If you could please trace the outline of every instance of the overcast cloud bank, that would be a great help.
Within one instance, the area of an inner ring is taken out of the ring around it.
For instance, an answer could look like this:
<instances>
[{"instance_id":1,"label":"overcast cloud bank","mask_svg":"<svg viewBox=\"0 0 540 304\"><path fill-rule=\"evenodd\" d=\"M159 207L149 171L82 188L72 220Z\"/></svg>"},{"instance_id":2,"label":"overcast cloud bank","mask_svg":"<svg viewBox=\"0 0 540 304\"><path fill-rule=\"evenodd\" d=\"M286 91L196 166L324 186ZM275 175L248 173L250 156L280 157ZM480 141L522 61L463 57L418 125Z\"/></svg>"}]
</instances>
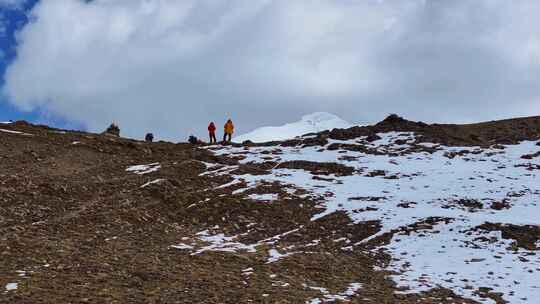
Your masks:
<instances>
[{"instance_id":1,"label":"overcast cloud bank","mask_svg":"<svg viewBox=\"0 0 540 304\"><path fill-rule=\"evenodd\" d=\"M18 35L18 57L8 69L3 93L17 106L25 110L40 108L84 124L91 130L101 130L112 121L118 122L127 136L141 137L145 131L152 131L160 137L182 139L191 132L202 136L209 120L213 120L220 124L230 117L235 121L240 134L263 125L277 125L294 120L303 114L319 111L332 112L351 122L361 123L377 121L393 111L416 120L464 122L525 115L540 114L540 19L540 1L474 0L438 1L422 0L400 1L352 1L184 0L95 0L91 2L68 0L46 0L37 4L32 11L33 20Z\"/></svg>"}]
</instances>

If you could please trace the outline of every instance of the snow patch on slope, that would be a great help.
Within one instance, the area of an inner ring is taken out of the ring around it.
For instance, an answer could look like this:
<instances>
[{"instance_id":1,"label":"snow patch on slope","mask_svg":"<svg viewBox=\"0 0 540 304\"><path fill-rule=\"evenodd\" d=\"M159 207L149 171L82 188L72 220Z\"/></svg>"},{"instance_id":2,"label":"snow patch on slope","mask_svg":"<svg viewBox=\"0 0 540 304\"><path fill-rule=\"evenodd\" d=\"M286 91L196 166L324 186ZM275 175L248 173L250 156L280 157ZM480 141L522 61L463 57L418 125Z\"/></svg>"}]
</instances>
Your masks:
<instances>
[{"instance_id":1,"label":"snow patch on slope","mask_svg":"<svg viewBox=\"0 0 540 304\"><path fill-rule=\"evenodd\" d=\"M161 167L162 166L158 163L150 163L152 164L144 165L137 165L131 166L126 169L127 172L132 172L139 175L143 175L158 171Z\"/></svg>"},{"instance_id":2,"label":"snow patch on slope","mask_svg":"<svg viewBox=\"0 0 540 304\"><path fill-rule=\"evenodd\" d=\"M537 215L540 211L540 187L538 183L540 176L540 159L525 160L521 156L539 151L539 142L524 141L517 145L509 145L502 148L460 147L448 147L432 144L421 145L436 147L436 151L429 152L412 150L406 153L398 153L412 146L415 133L401 132L378 133L381 139L364 145L385 154L369 154L357 151L341 150L323 150L319 147L270 147L236 148L224 147L214 152L219 155L243 156L241 163L285 162L299 160L323 163L334 163L354 167L356 173L348 176L327 175L328 180L314 179L314 174L305 170L274 167L267 175L234 175L235 180L245 182L249 189L262 182L294 185L324 199L321 212L312 219L316 220L337 211L345 211L354 222L381 221L381 232L350 247L352 251L384 233L396 232L389 244L382 246L393 258L387 269L396 273L390 276L405 293L417 293L440 287L448 288L460 295L474 299L481 303L495 303L490 299L479 296L479 291L486 288L501 294L503 299L512 303L529 303L540 296L540 261L536 251L512 248L512 241L503 239L501 233L477 229L486 222L519 225L538 225ZM411 226L431 219L435 222L431 228L409 231ZM499 210L490 208L494 202L508 202L508 208ZM328 145L338 142L350 145L359 145L358 139L347 141L330 141ZM478 206L472 210L459 201L474 201ZM380 201L362 200L361 197L379 197ZM280 252L280 258L286 258L287 252ZM279 148L280 153L271 153ZM372 172L383 172L373 176Z\"/></svg>"},{"instance_id":3,"label":"snow patch on slope","mask_svg":"<svg viewBox=\"0 0 540 304\"><path fill-rule=\"evenodd\" d=\"M6 291L10 291L17 290L18 288L18 283L7 283L5 287Z\"/></svg>"},{"instance_id":4,"label":"snow patch on slope","mask_svg":"<svg viewBox=\"0 0 540 304\"><path fill-rule=\"evenodd\" d=\"M0 132L12 134L14 134L28 136L33 136L33 134L26 133L18 131L9 130L5 129L0 129Z\"/></svg>"},{"instance_id":5,"label":"snow patch on slope","mask_svg":"<svg viewBox=\"0 0 540 304\"><path fill-rule=\"evenodd\" d=\"M358 290L362 288L362 284L358 283L351 283L345 291L339 294L335 295L330 294L330 292L325 288L308 286L307 284L303 284L304 287L321 292L323 298L316 298L311 300L306 303L311 304L315 304L331 302L333 303L337 301L350 302L349 298L355 295Z\"/></svg>"},{"instance_id":6,"label":"snow patch on slope","mask_svg":"<svg viewBox=\"0 0 540 304\"><path fill-rule=\"evenodd\" d=\"M263 142L276 141L290 139L309 133L315 133L336 128L347 128L352 127L352 124L332 114L323 112L318 112L301 117L303 118L300 121L283 125L277 127L273 126L260 128L246 134L234 138L234 142L242 142L248 140L255 142Z\"/></svg>"}]
</instances>

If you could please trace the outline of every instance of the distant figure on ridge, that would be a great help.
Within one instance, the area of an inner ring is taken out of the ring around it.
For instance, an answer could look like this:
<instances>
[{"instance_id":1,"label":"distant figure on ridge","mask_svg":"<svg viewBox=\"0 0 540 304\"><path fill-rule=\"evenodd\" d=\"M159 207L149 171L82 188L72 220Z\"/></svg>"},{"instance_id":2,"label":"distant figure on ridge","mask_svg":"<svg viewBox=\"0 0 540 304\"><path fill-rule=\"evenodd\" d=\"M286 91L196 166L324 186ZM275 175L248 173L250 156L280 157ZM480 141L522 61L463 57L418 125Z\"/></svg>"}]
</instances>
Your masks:
<instances>
[{"instance_id":1,"label":"distant figure on ridge","mask_svg":"<svg viewBox=\"0 0 540 304\"><path fill-rule=\"evenodd\" d=\"M224 133L223 142L226 143L230 143L232 139L232 135L234 132L234 127L233 123L231 119L229 119L224 126Z\"/></svg>"},{"instance_id":2,"label":"distant figure on ridge","mask_svg":"<svg viewBox=\"0 0 540 304\"><path fill-rule=\"evenodd\" d=\"M199 142L198 138L193 135L190 135L188 139L188 142L193 145L195 145L199 144Z\"/></svg>"},{"instance_id":3,"label":"distant figure on ridge","mask_svg":"<svg viewBox=\"0 0 540 304\"><path fill-rule=\"evenodd\" d=\"M105 134L111 135L119 137L120 135L120 129L117 124L113 123L102 133Z\"/></svg>"},{"instance_id":4,"label":"distant figure on ridge","mask_svg":"<svg viewBox=\"0 0 540 304\"><path fill-rule=\"evenodd\" d=\"M217 143L216 135L215 134L216 128L214 122L210 122L209 127L208 125L208 129L210 140L210 144L215 143L213 144Z\"/></svg>"},{"instance_id":5,"label":"distant figure on ridge","mask_svg":"<svg viewBox=\"0 0 540 304\"><path fill-rule=\"evenodd\" d=\"M153 142L154 137L152 133L147 133L145 137L145 141L148 142Z\"/></svg>"}]
</instances>

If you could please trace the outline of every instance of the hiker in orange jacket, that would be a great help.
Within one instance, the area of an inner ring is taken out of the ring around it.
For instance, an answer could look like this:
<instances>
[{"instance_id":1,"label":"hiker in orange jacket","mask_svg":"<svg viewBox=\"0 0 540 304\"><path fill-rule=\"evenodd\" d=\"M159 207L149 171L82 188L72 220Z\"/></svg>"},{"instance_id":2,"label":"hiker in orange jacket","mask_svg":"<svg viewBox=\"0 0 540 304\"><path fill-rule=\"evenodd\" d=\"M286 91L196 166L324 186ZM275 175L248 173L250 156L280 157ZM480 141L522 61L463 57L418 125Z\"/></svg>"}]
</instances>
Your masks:
<instances>
[{"instance_id":1,"label":"hiker in orange jacket","mask_svg":"<svg viewBox=\"0 0 540 304\"><path fill-rule=\"evenodd\" d=\"M210 122L209 127L208 125L208 129L210 140L210 144L215 143L217 143L216 135L215 134L216 128L214 122Z\"/></svg>"},{"instance_id":2,"label":"hiker in orange jacket","mask_svg":"<svg viewBox=\"0 0 540 304\"><path fill-rule=\"evenodd\" d=\"M231 142L232 138L232 134L234 133L234 127L233 123L231 119L230 118L224 126L224 133L223 142Z\"/></svg>"}]
</instances>

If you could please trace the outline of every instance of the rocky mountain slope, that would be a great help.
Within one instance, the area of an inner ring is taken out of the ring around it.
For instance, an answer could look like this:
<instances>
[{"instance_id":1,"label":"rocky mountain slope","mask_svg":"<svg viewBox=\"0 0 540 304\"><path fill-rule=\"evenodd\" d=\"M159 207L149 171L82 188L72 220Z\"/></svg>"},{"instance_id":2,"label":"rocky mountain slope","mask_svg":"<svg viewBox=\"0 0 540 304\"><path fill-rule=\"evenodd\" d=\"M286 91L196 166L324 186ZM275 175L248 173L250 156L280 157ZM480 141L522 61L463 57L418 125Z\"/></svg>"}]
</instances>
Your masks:
<instances>
[{"instance_id":1,"label":"rocky mountain slope","mask_svg":"<svg viewBox=\"0 0 540 304\"><path fill-rule=\"evenodd\" d=\"M292 140L260 144L224 146L197 146L161 142L152 144L110 136L58 130L19 122L0 125L0 273L0 303L533 303L540 295L540 225L537 219L540 209L540 116L470 125L429 125L391 116L377 125L321 132Z\"/></svg>"}]
</instances>

